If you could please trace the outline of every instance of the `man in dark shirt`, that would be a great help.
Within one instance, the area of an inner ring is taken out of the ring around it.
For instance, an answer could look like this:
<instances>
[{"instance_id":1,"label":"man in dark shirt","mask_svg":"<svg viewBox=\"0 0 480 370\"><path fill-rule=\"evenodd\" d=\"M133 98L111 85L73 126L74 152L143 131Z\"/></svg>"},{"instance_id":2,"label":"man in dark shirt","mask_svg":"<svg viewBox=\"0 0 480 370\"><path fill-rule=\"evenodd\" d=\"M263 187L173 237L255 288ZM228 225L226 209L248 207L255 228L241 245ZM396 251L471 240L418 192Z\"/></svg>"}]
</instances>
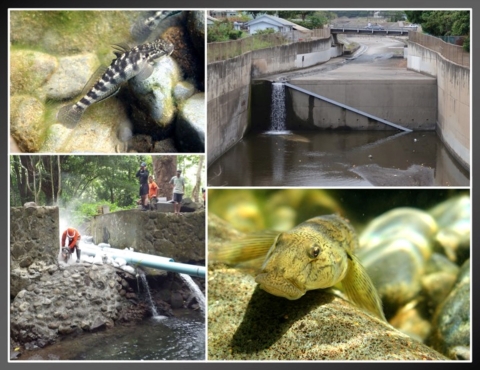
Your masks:
<instances>
[{"instance_id":1,"label":"man in dark shirt","mask_svg":"<svg viewBox=\"0 0 480 370\"><path fill-rule=\"evenodd\" d=\"M141 199L142 211L144 211L148 210L146 203L147 196L149 191L148 181L149 173L147 169L146 168L146 163L142 161L140 169L137 172L135 176L139 178L140 188L139 192Z\"/></svg>"}]
</instances>

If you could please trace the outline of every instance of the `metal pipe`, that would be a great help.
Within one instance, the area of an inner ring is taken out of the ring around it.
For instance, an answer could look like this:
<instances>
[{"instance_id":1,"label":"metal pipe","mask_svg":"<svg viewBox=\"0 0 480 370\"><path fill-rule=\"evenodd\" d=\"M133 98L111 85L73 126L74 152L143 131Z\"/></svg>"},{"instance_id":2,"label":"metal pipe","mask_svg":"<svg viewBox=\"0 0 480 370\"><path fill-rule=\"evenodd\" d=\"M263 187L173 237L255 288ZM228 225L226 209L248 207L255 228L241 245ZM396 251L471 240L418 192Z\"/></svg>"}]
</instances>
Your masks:
<instances>
[{"instance_id":1,"label":"metal pipe","mask_svg":"<svg viewBox=\"0 0 480 370\"><path fill-rule=\"evenodd\" d=\"M169 271L179 273L184 273L192 276L205 277L206 273L206 269L204 266L200 266L174 262L175 259L153 255L108 247L102 246L104 247L82 243L81 247L82 253L89 255L94 256L98 253L104 254L112 258L122 258L129 264L134 266L139 265L156 269Z\"/></svg>"}]
</instances>

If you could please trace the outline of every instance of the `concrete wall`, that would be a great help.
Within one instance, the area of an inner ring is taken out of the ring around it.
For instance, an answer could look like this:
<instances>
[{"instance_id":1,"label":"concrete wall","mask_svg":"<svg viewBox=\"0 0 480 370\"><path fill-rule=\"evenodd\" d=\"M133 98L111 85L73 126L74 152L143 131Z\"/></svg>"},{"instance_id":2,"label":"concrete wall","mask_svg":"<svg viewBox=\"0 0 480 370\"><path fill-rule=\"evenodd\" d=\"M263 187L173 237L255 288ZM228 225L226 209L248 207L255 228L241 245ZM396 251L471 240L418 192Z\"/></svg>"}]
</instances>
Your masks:
<instances>
[{"instance_id":1,"label":"concrete wall","mask_svg":"<svg viewBox=\"0 0 480 370\"><path fill-rule=\"evenodd\" d=\"M243 137L249 125L249 103L251 79L279 72L289 71L298 68L298 63L305 62L305 55L309 65L326 61L330 54L330 38L292 44L266 49L256 50L228 60L208 64L207 69L208 80L207 99L208 125L207 135L208 149L208 166L212 163Z\"/></svg>"},{"instance_id":2,"label":"concrete wall","mask_svg":"<svg viewBox=\"0 0 480 370\"><path fill-rule=\"evenodd\" d=\"M421 80L390 80L386 79L376 80L365 79L361 80L292 80L291 83L304 89L346 105L405 127L417 130L434 130L437 118L437 88L435 79ZM287 89L287 129L307 129L322 128L327 129L346 128L362 130L381 130L393 128L366 117L292 89Z\"/></svg>"},{"instance_id":3,"label":"concrete wall","mask_svg":"<svg viewBox=\"0 0 480 370\"><path fill-rule=\"evenodd\" d=\"M180 216L171 213L151 212L143 212L135 210L126 210L95 216L91 222L91 231L95 244L102 242L109 243L113 248L123 249L127 247L132 247L138 252L173 258L176 262L189 263L205 261L205 211L185 213Z\"/></svg>"},{"instance_id":4,"label":"concrete wall","mask_svg":"<svg viewBox=\"0 0 480 370\"><path fill-rule=\"evenodd\" d=\"M415 43L408 42L408 63L407 68L436 77L438 82L438 91L437 95L438 103L438 109L437 130L442 140L455 158L466 168L470 169L470 129L471 125L470 112L470 69L448 61L436 52Z\"/></svg>"}]
</instances>

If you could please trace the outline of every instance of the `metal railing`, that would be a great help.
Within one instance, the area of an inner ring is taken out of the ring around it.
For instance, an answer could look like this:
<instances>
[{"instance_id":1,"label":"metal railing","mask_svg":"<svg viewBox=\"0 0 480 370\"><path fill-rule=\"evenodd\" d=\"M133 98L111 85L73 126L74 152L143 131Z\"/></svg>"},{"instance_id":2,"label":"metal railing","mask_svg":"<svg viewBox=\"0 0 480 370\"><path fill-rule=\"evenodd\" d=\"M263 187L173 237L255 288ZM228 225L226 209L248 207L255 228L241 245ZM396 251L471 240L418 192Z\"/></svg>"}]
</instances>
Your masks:
<instances>
[{"instance_id":1,"label":"metal railing","mask_svg":"<svg viewBox=\"0 0 480 370\"><path fill-rule=\"evenodd\" d=\"M236 57L250 51L290 44L296 42L309 41L317 39L330 38L330 29L315 29L308 32L303 32L301 33L297 31L284 33L279 32L271 34L253 35L242 39L222 42L213 42L207 44L207 63L210 63L224 60Z\"/></svg>"},{"instance_id":2,"label":"metal railing","mask_svg":"<svg viewBox=\"0 0 480 370\"><path fill-rule=\"evenodd\" d=\"M470 53L466 52L463 47L451 44L446 42L439 38L433 36L411 31L409 34L409 41L413 42L435 51L442 55L446 59L452 62L468 68L470 68Z\"/></svg>"}]
</instances>

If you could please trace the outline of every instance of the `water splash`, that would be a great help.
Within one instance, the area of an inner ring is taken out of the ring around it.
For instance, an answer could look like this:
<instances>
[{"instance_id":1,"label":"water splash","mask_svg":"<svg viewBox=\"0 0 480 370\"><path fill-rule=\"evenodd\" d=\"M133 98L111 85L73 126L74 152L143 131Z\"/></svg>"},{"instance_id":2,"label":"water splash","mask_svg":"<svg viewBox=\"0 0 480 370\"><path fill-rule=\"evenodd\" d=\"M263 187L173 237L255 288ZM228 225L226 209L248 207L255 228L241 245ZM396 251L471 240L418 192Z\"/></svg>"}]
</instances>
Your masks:
<instances>
[{"instance_id":1,"label":"water splash","mask_svg":"<svg viewBox=\"0 0 480 370\"><path fill-rule=\"evenodd\" d=\"M272 83L272 97L271 118L271 122L270 131L286 131L286 118L285 95L285 87L283 83Z\"/></svg>"},{"instance_id":2,"label":"water splash","mask_svg":"<svg viewBox=\"0 0 480 370\"><path fill-rule=\"evenodd\" d=\"M196 299L198 303L202 313L205 314L205 297L202 292L198 286L188 274L179 273L180 278L185 282Z\"/></svg>"},{"instance_id":3,"label":"water splash","mask_svg":"<svg viewBox=\"0 0 480 370\"><path fill-rule=\"evenodd\" d=\"M142 270L138 269L138 274L140 275L142 283L146 293L150 306L152 314L154 317L159 316L158 312L153 301L149 288L145 273Z\"/></svg>"}]
</instances>

